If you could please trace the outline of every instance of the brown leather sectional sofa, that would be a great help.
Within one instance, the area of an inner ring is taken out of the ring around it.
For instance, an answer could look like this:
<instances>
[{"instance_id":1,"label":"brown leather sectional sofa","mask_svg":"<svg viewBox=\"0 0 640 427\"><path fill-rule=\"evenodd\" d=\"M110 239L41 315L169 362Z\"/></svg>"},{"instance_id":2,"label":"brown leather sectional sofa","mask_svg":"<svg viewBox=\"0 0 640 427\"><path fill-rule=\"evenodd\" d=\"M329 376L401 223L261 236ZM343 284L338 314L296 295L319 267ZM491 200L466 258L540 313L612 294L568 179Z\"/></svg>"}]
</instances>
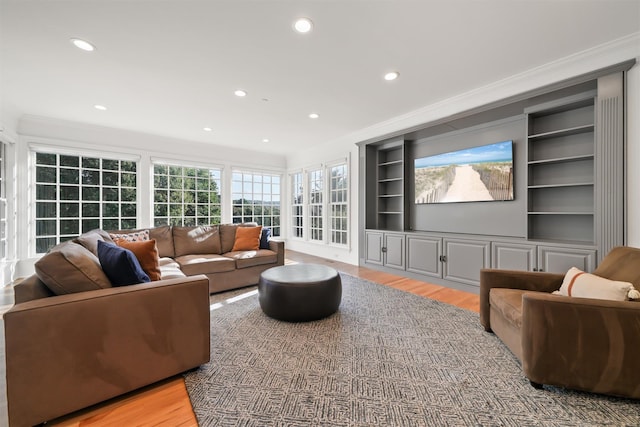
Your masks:
<instances>
[{"instance_id":1,"label":"brown leather sectional sofa","mask_svg":"<svg viewBox=\"0 0 640 427\"><path fill-rule=\"evenodd\" d=\"M263 270L284 263L284 242L269 241L269 248L252 251L232 251L237 224L207 227L160 227L150 229L150 238L155 239L160 258L161 280L152 282L112 288L101 267L96 254L97 241L110 239L108 233L98 230L59 245L37 262L36 273L15 286L15 305L4 314L8 410L10 426L33 426L167 378L208 362L210 355L210 318L209 293L256 284Z\"/></svg>"}]
</instances>

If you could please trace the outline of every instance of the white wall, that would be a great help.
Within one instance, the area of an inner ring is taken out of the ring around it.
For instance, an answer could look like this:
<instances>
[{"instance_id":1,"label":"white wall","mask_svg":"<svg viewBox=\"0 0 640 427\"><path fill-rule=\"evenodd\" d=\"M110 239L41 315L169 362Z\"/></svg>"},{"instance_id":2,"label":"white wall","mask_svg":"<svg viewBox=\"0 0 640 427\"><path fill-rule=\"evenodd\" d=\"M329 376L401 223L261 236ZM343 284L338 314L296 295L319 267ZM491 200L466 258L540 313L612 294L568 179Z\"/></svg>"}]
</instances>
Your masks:
<instances>
[{"instance_id":1,"label":"white wall","mask_svg":"<svg viewBox=\"0 0 640 427\"><path fill-rule=\"evenodd\" d=\"M196 165L216 166L222 168L222 199L231 200L231 169L237 167L280 174L284 177L286 166L286 158L282 156L261 152L235 149L231 147L213 145L103 127L32 116L25 116L19 121L16 148L17 175L16 180L16 207L19 219L16 223L16 236L17 246L15 251L18 261L15 270L14 278L27 276L33 273L33 265L37 258L32 257L28 245L30 209L29 174L29 147L33 144L76 152L89 151L104 155L111 153L122 155L140 157L140 172L150 171L149 175L140 175L138 223L140 227L152 226L152 208L150 197L143 196L152 194L152 182L151 163L154 158L180 161L186 164ZM225 204L222 213L222 222L231 222L231 204Z\"/></svg>"}]
</instances>

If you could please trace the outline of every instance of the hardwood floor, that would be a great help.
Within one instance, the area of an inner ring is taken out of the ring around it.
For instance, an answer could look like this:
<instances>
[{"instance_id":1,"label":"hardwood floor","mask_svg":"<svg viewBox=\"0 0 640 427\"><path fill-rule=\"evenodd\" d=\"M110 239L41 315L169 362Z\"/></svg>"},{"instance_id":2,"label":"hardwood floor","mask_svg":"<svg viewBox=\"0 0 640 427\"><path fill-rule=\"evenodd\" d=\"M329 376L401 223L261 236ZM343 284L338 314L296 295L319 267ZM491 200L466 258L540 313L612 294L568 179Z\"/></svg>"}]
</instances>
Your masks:
<instances>
[{"instance_id":1,"label":"hardwood floor","mask_svg":"<svg viewBox=\"0 0 640 427\"><path fill-rule=\"evenodd\" d=\"M87 409L47 423L48 426L100 427L115 426L198 426L190 402L182 376L177 376ZM286 251L286 264L313 263L328 265L342 272L371 281L457 306L475 312L479 312L479 299L477 295L366 268L325 259L302 253Z\"/></svg>"}]
</instances>

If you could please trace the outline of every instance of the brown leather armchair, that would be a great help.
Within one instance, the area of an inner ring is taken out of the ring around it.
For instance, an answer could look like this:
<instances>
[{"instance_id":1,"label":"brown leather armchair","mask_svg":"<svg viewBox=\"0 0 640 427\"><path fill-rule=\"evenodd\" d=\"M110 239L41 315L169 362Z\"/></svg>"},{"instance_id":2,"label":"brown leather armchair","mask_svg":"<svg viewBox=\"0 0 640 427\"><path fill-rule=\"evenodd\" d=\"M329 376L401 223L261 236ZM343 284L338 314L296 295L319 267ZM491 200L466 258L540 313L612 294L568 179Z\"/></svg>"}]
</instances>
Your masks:
<instances>
[{"instance_id":1,"label":"brown leather armchair","mask_svg":"<svg viewBox=\"0 0 640 427\"><path fill-rule=\"evenodd\" d=\"M564 278L563 274L484 269L480 273L480 320L485 330L494 332L521 362L524 373L534 387L541 388L543 384L611 395L640 399L640 370L637 365L640 360L640 301L615 301L554 295L550 293L559 289ZM640 284L640 249L628 247L616 247L608 254L593 274L612 280L630 282L638 289Z\"/></svg>"}]
</instances>

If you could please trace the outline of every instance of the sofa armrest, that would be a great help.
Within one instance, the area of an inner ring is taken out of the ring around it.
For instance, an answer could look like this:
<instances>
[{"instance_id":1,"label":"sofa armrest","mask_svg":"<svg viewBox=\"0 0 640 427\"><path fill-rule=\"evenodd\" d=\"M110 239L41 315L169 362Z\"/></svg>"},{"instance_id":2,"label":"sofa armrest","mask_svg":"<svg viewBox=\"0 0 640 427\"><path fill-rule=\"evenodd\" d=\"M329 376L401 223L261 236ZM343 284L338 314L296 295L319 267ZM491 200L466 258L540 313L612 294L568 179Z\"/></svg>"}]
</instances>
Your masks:
<instances>
[{"instance_id":1,"label":"sofa armrest","mask_svg":"<svg viewBox=\"0 0 640 427\"><path fill-rule=\"evenodd\" d=\"M284 241L269 240L269 249L277 253L277 265L284 265L285 253L285 245Z\"/></svg>"},{"instance_id":2,"label":"sofa armrest","mask_svg":"<svg viewBox=\"0 0 640 427\"><path fill-rule=\"evenodd\" d=\"M492 288L503 288L518 289L545 292L552 292L559 289L564 278L564 274L553 273L509 270L491 269L482 269L480 273L480 322L487 332L491 330L489 313L490 309L489 298L489 293Z\"/></svg>"},{"instance_id":3,"label":"sofa armrest","mask_svg":"<svg viewBox=\"0 0 640 427\"><path fill-rule=\"evenodd\" d=\"M161 380L198 366L210 360L210 341L209 281L204 275L51 297L17 304L4 314L7 388L9 420L11 425L35 425Z\"/></svg>"},{"instance_id":4,"label":"sofa armrest","mask_svg":"<svg viewBox=\"0 0 640 427\"><path fill-rule=\"evenodd\" d=\"M637 363L640 358L640 303L629 301L613 301L570 297L548 294L527 294L523 295L522 335L523 369L526 376L533 382L613 395L640 398L640 372L637 368Z\"/></svg>"}]
</instances>

